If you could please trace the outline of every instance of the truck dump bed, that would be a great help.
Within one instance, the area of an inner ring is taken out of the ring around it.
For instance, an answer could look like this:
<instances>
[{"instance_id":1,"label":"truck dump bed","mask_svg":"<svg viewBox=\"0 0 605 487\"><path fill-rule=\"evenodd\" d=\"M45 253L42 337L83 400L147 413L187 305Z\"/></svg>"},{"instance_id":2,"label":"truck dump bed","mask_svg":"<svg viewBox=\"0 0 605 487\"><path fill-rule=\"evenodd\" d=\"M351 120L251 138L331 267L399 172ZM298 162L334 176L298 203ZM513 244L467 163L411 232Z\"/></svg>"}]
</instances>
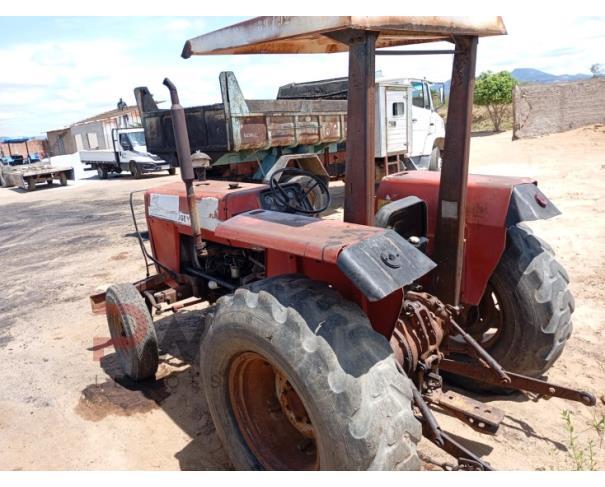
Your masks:
<instances>
[{"instance_id":1,"label":"truck dump bed","mask_svg":"<svg viewBox=\"0 0 605 487\"><path fill-rule=\"evenodd\" d=\"M343 100L245 100L233 72L222 72L219 78L223 103L185 108L189 139L192 151L206 152L216 163L224 155L230 153L265 151L278 147L315 146L344 142L346 138L347 101ZM177 163L176 151L170 110L158 108L147 87L135 88L135 95L143 123L148 151L157 155L173 164Z\"/></svg>"}]
</instances>

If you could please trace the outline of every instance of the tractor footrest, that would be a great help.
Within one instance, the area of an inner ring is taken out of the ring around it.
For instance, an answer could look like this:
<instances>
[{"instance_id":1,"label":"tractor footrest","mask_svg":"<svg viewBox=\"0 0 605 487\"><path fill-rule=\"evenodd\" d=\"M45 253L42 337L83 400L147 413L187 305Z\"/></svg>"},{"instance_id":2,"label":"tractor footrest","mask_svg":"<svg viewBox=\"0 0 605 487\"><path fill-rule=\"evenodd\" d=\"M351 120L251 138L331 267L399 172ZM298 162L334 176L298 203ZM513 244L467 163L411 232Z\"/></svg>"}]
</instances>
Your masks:
<instances>
[{"instance_id":1,"label":"tractor footrest","mask_svg":"<svg viewBox=\"0 0 605 487\"><path fill-rule=\"evenodd\" d=\"M497 408L485 404L452 391L448 391L435 391L425 397L427 401L443 408L475 429L481 432L495 434L504 417L504 412Z\"/></svg>"}]
</instances>

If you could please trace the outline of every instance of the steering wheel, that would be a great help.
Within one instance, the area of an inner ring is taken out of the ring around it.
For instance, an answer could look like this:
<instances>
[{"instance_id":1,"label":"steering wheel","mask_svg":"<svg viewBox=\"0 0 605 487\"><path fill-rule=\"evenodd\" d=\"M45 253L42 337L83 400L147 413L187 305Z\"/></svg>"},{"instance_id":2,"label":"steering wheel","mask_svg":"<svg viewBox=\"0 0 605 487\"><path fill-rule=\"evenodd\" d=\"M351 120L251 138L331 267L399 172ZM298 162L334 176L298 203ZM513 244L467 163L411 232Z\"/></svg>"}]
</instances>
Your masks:
<instances>
[{"instance_id":1,"label":"steering wheel","mask_svg":"<svg viewBox=\"0 0 605 487\"><path fill-rule=\"evenodd\" d=\"M283 206L295 212L310 215L316 215L326 210L330 205L331 201L331 197L327 186L320 176L298 168L284 168L276 171L272 174L269 180L270 188L275 199ZM309 178L308 183L304 184L299 183L302 188L302 194L298 191L294 193L294 199L289 195L283 187L285 183L293 182L292 179L300 177ZM279 179L284 176L289 176L286 181L280 183ZM308 204L313 208L308 210ZM309 196L314 196L314 198L309 198Z\"/></svg>"}]
</instances>

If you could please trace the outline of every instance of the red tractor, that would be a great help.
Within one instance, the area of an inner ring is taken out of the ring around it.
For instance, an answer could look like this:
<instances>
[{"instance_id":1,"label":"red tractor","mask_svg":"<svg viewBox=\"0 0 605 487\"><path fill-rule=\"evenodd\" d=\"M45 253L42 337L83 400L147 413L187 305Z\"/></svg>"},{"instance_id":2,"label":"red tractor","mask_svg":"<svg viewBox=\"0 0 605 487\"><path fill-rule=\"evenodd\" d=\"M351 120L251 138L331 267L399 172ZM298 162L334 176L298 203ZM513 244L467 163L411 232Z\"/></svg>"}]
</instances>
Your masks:
<instances>
[{"instance_id":1,"label":"red tractor","mask_svg":"<svg viewBox=\"0 0 605 487\"><path fill-rule=\"evenodd\" d=\"M173 84L166 78L172 101L172 121L183 181L154 188L144 194L151 255L139 238L145 257L153 262L157 273L133 284L114 285L93 299L93 309L105 309L114 346L126 375L135 380L154 379L160 354L151 314L157 310L177 310L191 302L211 303L200 352L202 386L218 433L236 469L416 469L421 466L415 447L422 434L456 458L460 468L490 470L490 466L441 430L428 405L439 405L480 431L495 432L503 412L443 389L443 374L471 389L523 390L541 396L557 396L594 406L593 395L538 380L560 355L570 334L573 303L564 269L556 261L550 248L519 223L558 215L558 211L531 179L467 175L476 51L478 36L506 34L501 19L422 17L262 17L188 40L182 55L219 54L349 52L348 126L344 221L320 218L331 202L326 179L296 166L274 171L267 185L195 178L183 109ZM374 55L411 53L381 48L444 40L454 44L454 59L442 172L403 172L383 179L376 189L374 178ZM203 155L194 156L197 175L204 166Z\"/></svg>"}]
</instances>

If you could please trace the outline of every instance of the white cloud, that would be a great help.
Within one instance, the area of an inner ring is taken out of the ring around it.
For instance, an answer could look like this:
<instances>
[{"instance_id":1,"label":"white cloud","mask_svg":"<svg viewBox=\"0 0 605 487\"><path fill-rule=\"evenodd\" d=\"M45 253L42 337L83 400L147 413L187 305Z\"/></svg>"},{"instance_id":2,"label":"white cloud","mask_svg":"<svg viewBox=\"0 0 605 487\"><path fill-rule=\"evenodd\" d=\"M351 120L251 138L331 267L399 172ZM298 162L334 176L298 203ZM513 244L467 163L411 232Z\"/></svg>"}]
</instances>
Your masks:
<instances>
[{"instance_id":1,"label":"white cloud","mask_svg":"<svg viewBox=\"0 0 605 487\"><path fill-rule=\"evenodd\" d=\"M234 71L247 98L274 98L279 86L288 83L347 75L347 54L316 55L219 56L197 57L187 60L180 59L180 47L185 40L208 30L208 20L199 18L155 19L143 19L144 28L118 38L102 33L88 32L89 40L52 40L36 43L26 41L12 47L0 47L0 58L9 69L0 70L0 135L36 134L60 127L114 107L121 96L130 104L134 103L133 87L147 84L157 100L168 100L168 92L161 82L167 75L178 85L183 105L194 105L221 102L218 75L223 70ZM553 17L537 23L534 16L517 15L504 17L510 35L480 39L476 71L530 67L557 74L587 72L591 64L604 61L601 47L605 44L605 18ZM451 56L378 56L376 66L387 77L423 77L437 81L450 79L451 73ZM165 48L162 57L155 58L150 52L158 43ZM65 29L77 29L78 23L71 20L65 24ZM452 48L450 43L431 46L437 49ZM174 56L166 58L166 47L174 50Z\"/></svg>"}]
</instances>

